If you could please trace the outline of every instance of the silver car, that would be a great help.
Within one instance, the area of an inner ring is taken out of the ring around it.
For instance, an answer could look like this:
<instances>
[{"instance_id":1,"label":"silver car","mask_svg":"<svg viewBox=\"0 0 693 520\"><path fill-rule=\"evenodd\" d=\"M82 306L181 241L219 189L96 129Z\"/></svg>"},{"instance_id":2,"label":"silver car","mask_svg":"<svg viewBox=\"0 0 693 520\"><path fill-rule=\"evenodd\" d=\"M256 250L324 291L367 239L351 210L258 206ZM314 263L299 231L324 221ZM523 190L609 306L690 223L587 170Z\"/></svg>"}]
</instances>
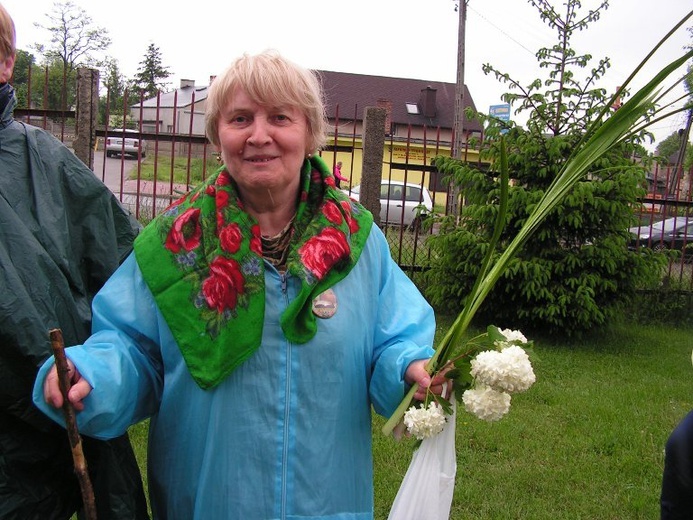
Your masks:
<instances>
[{"instance_id":1,"label":"silver car","mask_svg":"<svg viewBox=\"0 0 693 520\"><path fill-rule=\"evenodd\" d=\"M432 198L427 188L415 183L406 183L395 180L382 180L380 196L380 223L397 224L411 226L415 221L419 221L420 217L432 212L433 208ZM360 194L360 185L352 187L350 191L346 189L341 190L358 201Z\"/></svg>"},{"instance_id":2,"label":"silver car","mask_svg":"<svg viewBox=\"0 0 693 520\"><path fill-rule=\"evenodd\" d=\"M676 216L652 223L647 223L636 226L629 229L631 236L629 247L634 250L637 246L645 246L650 247L656 250L669 249L684 250L689 244L693 244L693 217L681 216Z\"/></svg>"},{"instance_id":3,"label":"silver car","mask_svg":"<svg viewBox=\"0 0 693 520\"><path fill-rule=\"evenodd\" d=\"M106 153L107 157L122 155L132 155L143 158L146 156L147 146L146 140L137 138L139 134L136 130L124 129L112 129L106 138L105 143Z\"/></svg>"}]
</instances>

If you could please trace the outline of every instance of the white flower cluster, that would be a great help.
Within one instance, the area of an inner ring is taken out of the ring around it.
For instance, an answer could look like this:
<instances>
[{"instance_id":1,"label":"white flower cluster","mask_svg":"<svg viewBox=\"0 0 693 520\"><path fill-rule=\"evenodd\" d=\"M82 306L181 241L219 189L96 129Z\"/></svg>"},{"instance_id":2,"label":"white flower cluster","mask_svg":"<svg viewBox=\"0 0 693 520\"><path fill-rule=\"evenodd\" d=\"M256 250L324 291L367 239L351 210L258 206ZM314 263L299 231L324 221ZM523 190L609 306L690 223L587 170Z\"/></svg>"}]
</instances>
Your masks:
<instances>
[{"instance_id":1,"label":"white flower cluster","mask_svg":"<svg viewBox=\"0 0 693 520\"><path fill-rule=\"evenodd\" d=\"M464 392L463 399L466 410L481 419L489 421L499 420L509 411L511 398L510 394L524 392L535 382L536 378L530 361L524 349L515 343L527 343L527 340L520 331L505 329L500 331L506 338L506 342L498 341L494 343L502 350L495 350L480 352L471 362L471 374L475 380L475 387Z\"/></svg>"},{"instance_id":2,"label":"white flower cluster","mask_svg":"<svg viewBox=\"0 0 693 520\"><path fill-rule=\"evenodd\" d=\"M506 339L505 343L514 343L518 342L523 344L528 342L527 338L518 330L504 329L499 331ZM504 342L496 341L496 346L500 346Z\"/></svg>"},{"instance_id":3,"label":"white flower cluster","mask_svg":"<svg viewBox=\"0 0 693 520\"><path fill-rule=\"evenodd\" d=\"M497 391L485 385L480 385L472 389L466 390L463 395L463 402L467 411L473 414L480 419L488 421L496 421L502 418L510 409L511 397L508 393Z\"/></svg>"},{"instance_id":4,"label":"white flower cluster","mask_svg":"<svg viewBox=\"0 0 693 520\"><path fill-rule=\"evenodd\" d=\"M441 432L445 426L446 420L442 407L432 400L426 408L422 403L421 407L411 407L405 412L403 420L408 432L419 440L434 436Z\"/></svg>"},{"instance_id":5,"label":"white flower cluster","mask_svg":"<svg viewBox=\"0 0 693 520\"><path fill-rule=\"evenodd\" d=\"M471 374L479 383L490 387L496 390L511 393L525 392L535 381L535 375L526 352L520 347L515 344L498 351L493 350L481 352L471 362Z\"/></svg>"}]
</instances>

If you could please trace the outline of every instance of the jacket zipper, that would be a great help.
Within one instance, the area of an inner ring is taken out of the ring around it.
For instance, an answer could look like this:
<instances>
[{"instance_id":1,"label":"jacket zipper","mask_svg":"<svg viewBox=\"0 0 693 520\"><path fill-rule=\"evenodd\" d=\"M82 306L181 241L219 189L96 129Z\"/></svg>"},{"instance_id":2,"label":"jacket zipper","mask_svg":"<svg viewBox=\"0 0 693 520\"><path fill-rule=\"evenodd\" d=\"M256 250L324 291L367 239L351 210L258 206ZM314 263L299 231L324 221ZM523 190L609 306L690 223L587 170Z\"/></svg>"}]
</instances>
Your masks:
<instances>
[{"instance_id":1,"label":"jacket zipper","mask_svg":"<svg viewBox=\"0 0 693 520\"><path fill-rule=\"evenodd\" d=\"M290 393L291 385L291 351L290 344L287 340L286 359L286 372L285 395L284 426L283 438L282 463L281 503L280 519L286 520L286 505L288 461L289 429L290 429L289 420L290 407L291 397ZM280 273L281 286L281 290L287 305L289 304L288 285L286 273Z\"/></svg>"}]
</instances>

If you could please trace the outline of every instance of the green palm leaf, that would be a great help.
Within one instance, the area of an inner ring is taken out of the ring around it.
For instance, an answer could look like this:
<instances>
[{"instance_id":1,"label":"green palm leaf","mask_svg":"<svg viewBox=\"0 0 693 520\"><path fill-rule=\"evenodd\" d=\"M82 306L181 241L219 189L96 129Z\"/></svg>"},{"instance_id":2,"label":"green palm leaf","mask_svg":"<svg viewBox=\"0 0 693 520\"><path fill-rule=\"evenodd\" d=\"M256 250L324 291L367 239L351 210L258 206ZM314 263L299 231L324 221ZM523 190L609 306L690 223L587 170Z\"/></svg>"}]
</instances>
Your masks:
<instances>
[{"instance_id":1,"label":"green palm leaf","mask_svg":"<svg viewBox=\"0 0 693 520\"><path fill-rule=\"evenodd\" d=\"M501 141L501 208L490 247L476 281L463 309L444 337L427 366L428 373L436 373L449 359L451 350L456 347L478 309L508 266L509 262L549 214L587 173L592 165L612 148L660 119L661 111L667 107L658 108L656 104L665 82L693 56L693 49L666 66L605 121L611 103L607 104L600 115L587 131L576 148L515 237L493 265L488 266L505 217L500 218L507 198L507 182L508 174L504 146ZM411 405L416 389L414 385L382 428L384 434L389 435ZM618 97L662 44L693 15L692 10L657 45L640 64L614 96ZM667 116L686 110L686 107L668 112Z\"/></svg>"}]
</instances>

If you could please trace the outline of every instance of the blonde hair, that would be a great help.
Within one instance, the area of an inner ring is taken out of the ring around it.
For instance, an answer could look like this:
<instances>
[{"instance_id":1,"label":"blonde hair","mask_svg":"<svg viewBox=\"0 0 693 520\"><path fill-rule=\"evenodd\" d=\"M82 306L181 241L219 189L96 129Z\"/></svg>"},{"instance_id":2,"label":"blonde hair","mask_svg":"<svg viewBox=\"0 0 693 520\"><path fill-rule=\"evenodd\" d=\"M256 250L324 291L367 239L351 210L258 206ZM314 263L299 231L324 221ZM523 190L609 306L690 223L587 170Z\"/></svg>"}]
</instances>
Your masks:
<instances>
[{"instance_id":1,"label":"blonde hair","mask_svg":"<svg viewBox=\"0 0 693 520\"><path fill-rule=\"evenodd\" d=\"M264 106L289 106L298 108L306 116L308 124L309 140L307 152L312 153L323 147L326 139L327 124L321 83L314 72L299 66L284 58L274 51L266 51L257 55L245 54L236 60L219 76L212 81L206 101L205 126L208 139L214 146L219 146L218 124L221 113L230 99L238 89L242 89L254 102Z\"/></svg>"},{"instance_id":2,"label":"blonde hair","mask_svg":"<svg viewBox=\"0 0 693 520\"><path fill-rule=\"evenodd\" d=\"M2 4L0 4L0 60L4 60L10 57L14 57L16 54L16 36L15 27L12 18Z\"/></svg>"}]
</instances>

